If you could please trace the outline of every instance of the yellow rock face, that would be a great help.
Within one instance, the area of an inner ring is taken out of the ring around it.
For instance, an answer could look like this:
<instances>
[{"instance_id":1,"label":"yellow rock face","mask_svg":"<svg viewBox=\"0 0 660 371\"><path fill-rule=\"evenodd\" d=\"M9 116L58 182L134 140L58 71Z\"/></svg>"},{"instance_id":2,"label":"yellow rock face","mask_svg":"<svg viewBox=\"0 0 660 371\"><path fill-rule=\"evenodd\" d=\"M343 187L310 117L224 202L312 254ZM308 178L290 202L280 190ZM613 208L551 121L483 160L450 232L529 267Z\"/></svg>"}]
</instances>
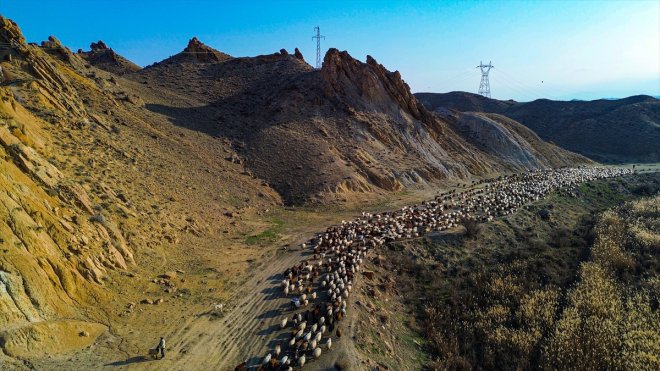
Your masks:
<instances>
[{"instance_id":1,"label":"yellow rock face","mask_svg":"<svg viewBox=\"0 0 660 371\"><path fill-rule=\"evenodd\" d=\"M94 343L98 337L107 331L107 327L101 324L71 320L63 320L61 321L49 321L34 323L11 330L0 332L0 338L4 342L3 349L6 354L13 357L28 358L65 353L88 346Z\"/></svg>"}]
</instances>

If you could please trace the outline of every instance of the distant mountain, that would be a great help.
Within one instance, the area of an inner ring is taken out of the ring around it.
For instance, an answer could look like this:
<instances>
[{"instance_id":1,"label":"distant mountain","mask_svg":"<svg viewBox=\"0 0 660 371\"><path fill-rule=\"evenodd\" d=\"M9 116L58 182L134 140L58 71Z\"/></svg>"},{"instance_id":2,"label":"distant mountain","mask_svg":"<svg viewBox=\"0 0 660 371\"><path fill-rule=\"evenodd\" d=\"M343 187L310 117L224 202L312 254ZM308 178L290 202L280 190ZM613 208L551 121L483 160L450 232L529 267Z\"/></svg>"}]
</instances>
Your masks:
<instances>
[{"instance_id":1,"label":"distant mountain","mask_svg":"<svg viewBox=\"0 0 660 371\"><path fill-rule=\"evenodd\" d=\"M541 99L526 103L520 103L490 99L479 95L463 92L453 92L444 94L422 93L415 94L428 109L438 112L449 110L464 112L485 112L501 114L518 121L532 130L545 140L553 142L562 147L601 162L660 162L660 100L650 96L641 95L620 99L603 99L591 101L556 101Z\"/></svg>"}]
</instances>

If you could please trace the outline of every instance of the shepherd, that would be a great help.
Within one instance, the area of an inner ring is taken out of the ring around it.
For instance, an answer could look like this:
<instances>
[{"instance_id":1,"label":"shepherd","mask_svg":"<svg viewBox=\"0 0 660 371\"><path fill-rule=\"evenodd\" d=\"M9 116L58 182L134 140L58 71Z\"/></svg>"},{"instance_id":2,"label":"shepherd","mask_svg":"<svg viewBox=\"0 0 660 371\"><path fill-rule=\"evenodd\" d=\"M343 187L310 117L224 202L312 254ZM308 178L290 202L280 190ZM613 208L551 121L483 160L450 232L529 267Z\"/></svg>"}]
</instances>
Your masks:
<instances>
[{"instance_id":1,"label":"shepherd","mask_svg":"<svg viewBox=\"0 0 660 371\"><path fill-rule=\"evenodd\" d=\"M165 356L165 341L163 337L161 337L159 343L156 348L157 352L160 351L161 358L159 359L163 359Z\"/></svg>"},{"instance_id":2,"label":"shepherd","mask_svg":"<svg viewBox=\"0 0 660 371\"><path fill-rule=\"evenodd\" d=\"M298 297L294 297L296 298L291 299L290 303L291 303L292 310L296 310L295 309L300 307L301 305L300 299Z\"/></svg>"}]
</instances>

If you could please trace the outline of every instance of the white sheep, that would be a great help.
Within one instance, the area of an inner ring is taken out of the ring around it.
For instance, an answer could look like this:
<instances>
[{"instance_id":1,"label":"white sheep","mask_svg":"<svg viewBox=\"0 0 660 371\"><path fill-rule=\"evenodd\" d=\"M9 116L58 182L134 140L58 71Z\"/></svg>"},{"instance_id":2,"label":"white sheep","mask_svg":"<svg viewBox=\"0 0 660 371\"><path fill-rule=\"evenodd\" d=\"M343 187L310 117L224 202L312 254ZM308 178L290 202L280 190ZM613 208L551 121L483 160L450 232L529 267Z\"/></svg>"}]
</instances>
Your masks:
<instances>
[{"instance_id":1,"label":"white sheep","mask_svg":"<svg viewBox=\"0 0 660 371\"><path fill-rule=\"evenodd\" d=\"M303 355L299 358L298 363L302 370L302 366L303 368L306 361L306 359L305 355Z\"/></svg>"},{"instance_id":2,"label":"white sheep","mask_svg":"<svg viewBox=\"0 0 660 371\"><path fill-rule=\"evenodd\" d=\"M270 361L272 357L273 356L269 353L263 360L262 364L268 364Z\"/></svg>"},{"instance_id":3,"label":"white sheep","mask_svg":"<svg viewBox=\"0 0 660 371\"><path fill-rule=\"evenodd\" d=\"M288 318L285 317L284 320L283 318L280 324L280 328L283 329L285 328L287 324Z\"/></svg>"},{"instance_id":4,"label":"white sheep","mask_svg":"<svg viewBox=\"0 0 660 371\"><path fill-rule=\"evenodd\" d=\"M332 346L332 342L331 338L328 338L326 342L326 346L328 350L330 350Z\"/></svg>"},{"instance_id":5,"label":"white sheep","mask_svg":"<svg viewBox=\"0 0 660 371\"><path fill-rule=\"evenodd\" d=\"M275 355L276 357L280 355L281 351L281 347L278 343L275 347Z\"/></svg>"},{"instance_id":6,"label":"white sheep","mask_svg":"<svg viewBox=\"0 0 660 371\"><path fill-rule=\"evenodd\" d=\"M315 358L317 359L320 358L321 354L322 353L321 348L315 348L313 352L314 359Z\"/></svg>"}]
</instances>

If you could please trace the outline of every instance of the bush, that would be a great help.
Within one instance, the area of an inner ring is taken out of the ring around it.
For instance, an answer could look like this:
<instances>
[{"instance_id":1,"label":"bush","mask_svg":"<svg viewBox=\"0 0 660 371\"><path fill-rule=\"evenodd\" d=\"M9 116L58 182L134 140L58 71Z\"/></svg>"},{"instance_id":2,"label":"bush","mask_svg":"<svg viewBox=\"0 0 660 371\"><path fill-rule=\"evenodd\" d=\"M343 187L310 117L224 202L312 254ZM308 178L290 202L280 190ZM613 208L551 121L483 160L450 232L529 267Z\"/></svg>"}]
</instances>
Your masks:
<instances>
[{"instance_id":1,"label":"bush","mask_svg":"<svg viewBox=\"0 0 660 371\"><path fill-rule=\"evenodd\" d=\"M481 233L482 226L476 220L467 218L462 218L461 223L465 229L465 237L469 239L477 239Z\"/></svg>"}]
</instances>

